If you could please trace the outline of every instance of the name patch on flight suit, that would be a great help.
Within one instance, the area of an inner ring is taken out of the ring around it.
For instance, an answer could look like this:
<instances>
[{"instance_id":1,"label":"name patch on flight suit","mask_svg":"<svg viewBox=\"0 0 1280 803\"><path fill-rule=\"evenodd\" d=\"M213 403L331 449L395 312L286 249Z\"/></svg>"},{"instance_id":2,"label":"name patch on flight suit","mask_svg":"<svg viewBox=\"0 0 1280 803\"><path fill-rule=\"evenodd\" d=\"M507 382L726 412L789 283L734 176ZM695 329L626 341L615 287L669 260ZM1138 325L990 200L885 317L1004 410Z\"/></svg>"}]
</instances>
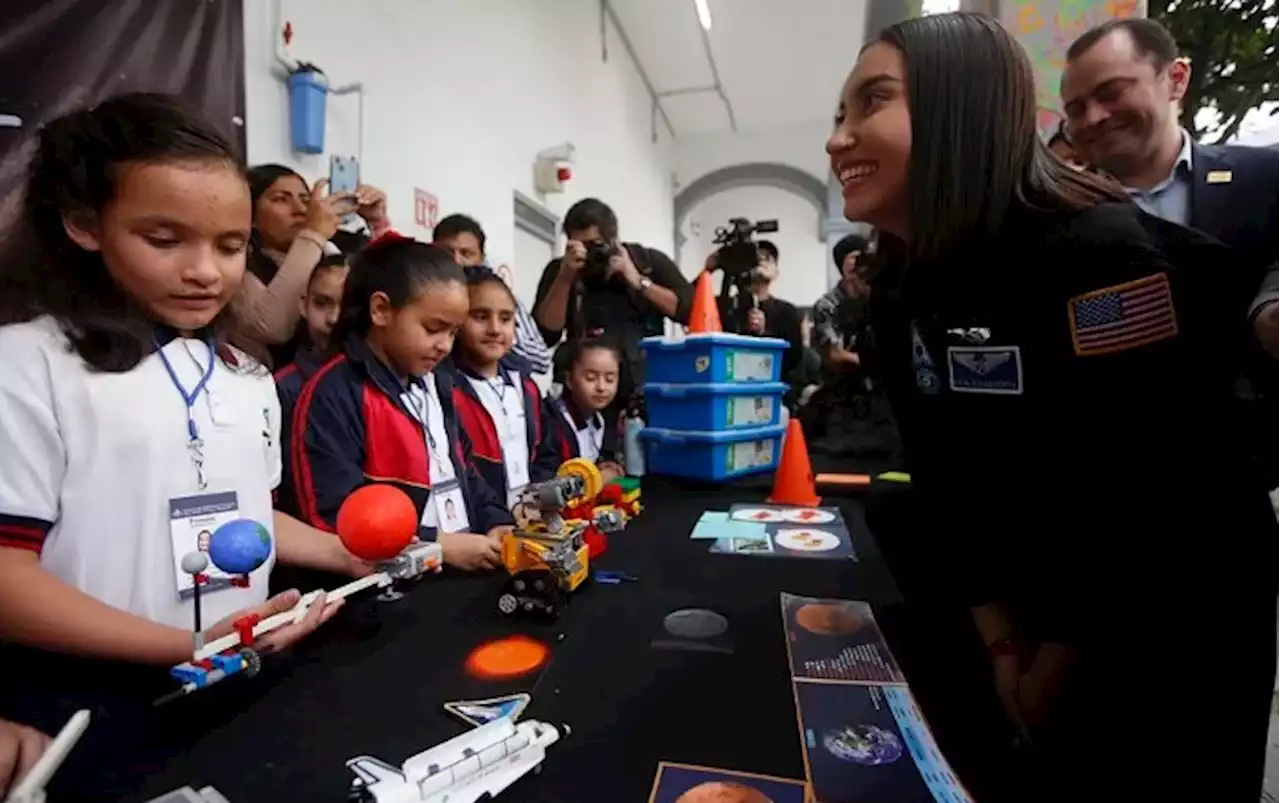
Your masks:
<instances>
[{"instance_id":1,"label":"name patch on flight suit","mask_svg":"<svg viewBox=\"0 0 1280 803\"><path fill-rule=\"evenodd\" d=\"M1023 382L1020 347L950 346L947 351L947 362L950 389L954 392L1013 395L1023 394Z\"/></svg>"}]
</instances>

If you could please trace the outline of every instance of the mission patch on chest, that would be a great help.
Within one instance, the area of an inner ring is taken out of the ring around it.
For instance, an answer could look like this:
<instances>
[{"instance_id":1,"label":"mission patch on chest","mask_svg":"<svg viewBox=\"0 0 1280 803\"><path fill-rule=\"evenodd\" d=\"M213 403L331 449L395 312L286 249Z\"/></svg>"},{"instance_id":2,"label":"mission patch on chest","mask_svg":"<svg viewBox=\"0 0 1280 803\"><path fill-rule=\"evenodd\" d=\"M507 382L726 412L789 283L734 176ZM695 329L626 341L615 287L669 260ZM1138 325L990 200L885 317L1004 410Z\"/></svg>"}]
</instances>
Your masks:
<instances>
[{"instance_id":1,"label":"mission patch on chest","mask_svg":"<svg viewBox=\"0 0 1280 803\"><path fill-rule=\"evenodd\" d=\"M953 392L1007 395L1015 395L1023 393L1023 376L1020 347L1015 346L952 346L947 348L947 366L950 388Z\"/></svg>"}]
</instances>

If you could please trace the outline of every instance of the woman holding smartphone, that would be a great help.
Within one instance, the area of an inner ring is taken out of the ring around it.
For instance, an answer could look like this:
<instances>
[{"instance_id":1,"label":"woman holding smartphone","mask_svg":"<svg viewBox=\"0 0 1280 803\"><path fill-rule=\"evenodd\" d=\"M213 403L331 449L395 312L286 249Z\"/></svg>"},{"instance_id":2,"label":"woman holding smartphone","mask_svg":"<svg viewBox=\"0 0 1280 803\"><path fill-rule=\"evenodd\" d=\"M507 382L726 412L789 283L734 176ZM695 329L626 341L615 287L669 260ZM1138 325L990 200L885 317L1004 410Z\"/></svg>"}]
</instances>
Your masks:
<instances>
[{"instance_id":1,"label":"woman holding smartphone","mask_svg":"<svg viewBox=\"0 0 1280 803\"><path fill-rule=\"evenodd\" d=\"M254 210L253 248L241 289L242 325L238 338L271 353L277 365L290 362L289 345L296 332L301 314L300 302L314 268L326 253L337 253L337 248L330 243L345 215L354 211L364 219L373 238L388 230L385 192L363 184L351 192L328 193L328 180L322 179L311 188L297 172L280 164L265 164L249 169L249 179Z\"/></svg>"}]
</instances>

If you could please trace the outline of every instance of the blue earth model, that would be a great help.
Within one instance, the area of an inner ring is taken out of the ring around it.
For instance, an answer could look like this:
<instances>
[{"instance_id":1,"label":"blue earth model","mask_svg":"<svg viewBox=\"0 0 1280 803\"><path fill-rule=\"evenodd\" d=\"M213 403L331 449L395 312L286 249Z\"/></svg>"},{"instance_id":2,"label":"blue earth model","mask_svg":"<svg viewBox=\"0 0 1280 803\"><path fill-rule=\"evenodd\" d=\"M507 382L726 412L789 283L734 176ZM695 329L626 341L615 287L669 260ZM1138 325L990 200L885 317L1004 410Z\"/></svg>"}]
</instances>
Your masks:
<instances>
[{"instance_id":1,"label":"blue earth model","mask_svg":"<svg viewBox=\"0 0 1280 803\"><path fill-rule=\"evenodd\" d=\"M246 575L262 566L271 554L271 538L265 527L255 521L247 519L236 519L223 524L214 531L209 543L208 554L212 563L223 572L233 575Z\"/></svg>"},{"instance_id":2,"label":"blue earth model","mask_svg":"<svg viewBox=\"0 0 1280 803\"><path fill-rule=\"evenodd\" d=\"M894 733L874 725L849 725L841 728L829 730L823 736L823 744L826 750L839 759L867 766L873 766L891 763L900 758L905 750L899 737Z\"/></svg>"}]
</instances>

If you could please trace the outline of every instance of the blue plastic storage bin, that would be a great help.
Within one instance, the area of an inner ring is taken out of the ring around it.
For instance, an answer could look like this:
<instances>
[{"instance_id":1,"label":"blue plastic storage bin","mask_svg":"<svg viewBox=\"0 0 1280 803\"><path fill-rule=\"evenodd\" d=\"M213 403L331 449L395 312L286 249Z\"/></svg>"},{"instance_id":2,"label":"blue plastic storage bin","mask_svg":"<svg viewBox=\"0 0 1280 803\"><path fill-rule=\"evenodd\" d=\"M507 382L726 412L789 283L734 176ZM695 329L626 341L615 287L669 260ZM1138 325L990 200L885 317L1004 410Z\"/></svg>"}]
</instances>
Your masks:
<instances>
[{"instance_id":1,"label":"blue plastic storage bin","mask_svg":"<svg viewBox=\"0 0 1280 803\"><path fill-rule=\"evenodd\" d=\"M651 383L643 385L644 396L649 425L658 428L685 431L714 431L778 425L780 421L781 398L789 386L783 382L751 383L682 384Z\"/></svg>"},{"instance_id":2,"label":"blue plastic storage bin","mask_svg":"<svg viewBox=\"0 0 1280 803\"><path fill-rule=\"evenodd\" d=\"M649 427L641 434L649 443L647 467L648 473L709 481L718 481L751 474L772 472L775 468L779 458L784 427L780 425L718 432L702 431L681 431Z\"/></svg>"},{"instance_id":3,"label":"blue plastic storage bin","mask_svg":"<svg viewBox=\"0 0 1280 803\"><path fill-rule=\"evenodd\" d=\"M328 81L324 74L317 70L300 70L291 74L288 80L291 140L294 151L309 154L319 154L324 152L324 143Z\"/></svg>"},{"instance_id":4,"label":"blue plastic storage bin","mask_svg":"<svg viewBox=\"0 0 1280 803\"><path fill-rule=\"evenodd\" d=\"M786 340L721 333L710 333L675 337L655 336L644 338L641 343L646 353L645 377L648 382L696 384L735 382L779 382L783 352L791 346Z\"/></svg>"}]
</instances>

